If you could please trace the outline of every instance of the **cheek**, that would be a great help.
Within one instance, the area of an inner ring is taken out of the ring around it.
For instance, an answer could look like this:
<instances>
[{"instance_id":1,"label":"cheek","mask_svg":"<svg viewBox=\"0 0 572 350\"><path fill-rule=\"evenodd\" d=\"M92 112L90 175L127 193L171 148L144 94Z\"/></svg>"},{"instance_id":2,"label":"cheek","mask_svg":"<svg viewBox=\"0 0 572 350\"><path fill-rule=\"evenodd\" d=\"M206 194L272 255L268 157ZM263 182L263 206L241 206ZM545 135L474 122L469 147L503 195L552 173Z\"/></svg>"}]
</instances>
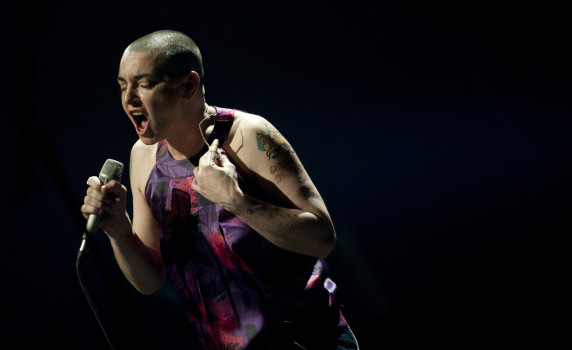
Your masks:
<instances>
[{"instance_id":1,"label":"cheek","mask_svg":"<svg viewBox=\"0 0 572 350\"><path fill-rule=\"evenodd\" d=\"M153 115L157 115L158 114L167 116L174 114L181 113L181 105L176 101L178 100L171 98L161 96L152 100L149 100L145 106L148 112Z\"/></svg>"},{"instance_id":2,"label":"cheek","mask_svg":"<svg viewBox=\"0 0 572 350\"><path fill-rule=\"evenodd\" d=\"M121 106L122 108L125 112L126 114L128 111L128 106L122 98L121 102Z\"/></svg>"}]
</instances>

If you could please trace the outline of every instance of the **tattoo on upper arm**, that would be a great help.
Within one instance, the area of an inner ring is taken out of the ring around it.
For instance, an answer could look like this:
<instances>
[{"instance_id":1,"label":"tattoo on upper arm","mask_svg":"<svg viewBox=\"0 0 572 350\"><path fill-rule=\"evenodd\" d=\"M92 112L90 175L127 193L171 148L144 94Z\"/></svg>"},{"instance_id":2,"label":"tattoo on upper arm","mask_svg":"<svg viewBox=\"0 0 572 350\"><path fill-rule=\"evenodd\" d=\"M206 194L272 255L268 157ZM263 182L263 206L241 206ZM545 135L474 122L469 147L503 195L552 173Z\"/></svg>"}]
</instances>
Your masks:
<instances>
[{"instance_id":1,"label":"tattoo on upper arm","mask_svg":"<svg viewBox=\"0 0 572 350\"><path fill-rule=\"evenodd\" d=\"M282 170L284 170L281 163L276 164L278 165L272 166L270 168L270 174L274 175L275 180L277 184L284 180L286 178L290 176L289 174L282 172Z\"/></svg>"},{"instance_id":2,"label":"tattoo on upper arm","mask_svg":"<svg viewBox=\"0 0 572 350\"><path fill-rule=\"evenodd\" d=\"M295 174L297 166L291 157L279 158L280 155L287 154L294 155L294 150L285 138L275 128L265 124L266 130L265 132L260 131L256 133L256 137L258 149L264 152L270 161L276 159L279 161L271 165L269 169L271 175L273 175L276 185L285 179Z\"/></svg>"},{"instance_id":3,"label":"tattoo on upper arm","mask_svg":"<svg viewBox=\"0 0 572 350\"><path fill-rule=\"evenodd\" d=\"M286 139L273 127L266 125L266 132L257 132L256 137L258 149L264 151L269 160L278 159L278 161L270 166L269 170L271 175L273 175L276 184L281 183L284 179L296 176L302 195L307 198L317 198L318 196L307 175L301 169L301 165L293 149ZM293 156L278 158L282 154L289 154Z\"/></svg>"},{"instance_id":4,"label":"tattoo on upper arm","mask_svg":"<svg viewBox=\"0 0 572 350\"><path fill-rule=\"evenodd\" d=\"M266 125L266 132L257 132L256 137L258 149L265 152L267 157L270 159L276 159L282 151L290 154L294 153L294 152L291 146L283 136L273 127Z\"/></svg>"}]
</instances>

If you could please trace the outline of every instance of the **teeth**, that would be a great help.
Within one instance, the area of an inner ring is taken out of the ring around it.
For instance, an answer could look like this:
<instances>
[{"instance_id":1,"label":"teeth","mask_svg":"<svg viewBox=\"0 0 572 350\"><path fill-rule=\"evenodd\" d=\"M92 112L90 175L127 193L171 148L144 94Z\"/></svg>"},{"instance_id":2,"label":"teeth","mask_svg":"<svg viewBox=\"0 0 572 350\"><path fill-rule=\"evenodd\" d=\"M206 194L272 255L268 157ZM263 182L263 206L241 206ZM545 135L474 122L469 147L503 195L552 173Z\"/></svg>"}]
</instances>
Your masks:
<instances>
[{"instance_id":1,"label":"teeth","mask_svg":"<svg viewBox=\"0 0 572 350\"><path fill-rule=\"evenodd\" d=\"M138 122L143 122L139 119L146 119L146 117L143 113L138 111L134 111L133 113L132 111L132 116L135 117L139 117L143 116L145 118L137 118L138 124L140 123ZM143 129L145 128L141 125L138 126L138 130L141 131L145 130Z\"/></svg>"}]
</instances>

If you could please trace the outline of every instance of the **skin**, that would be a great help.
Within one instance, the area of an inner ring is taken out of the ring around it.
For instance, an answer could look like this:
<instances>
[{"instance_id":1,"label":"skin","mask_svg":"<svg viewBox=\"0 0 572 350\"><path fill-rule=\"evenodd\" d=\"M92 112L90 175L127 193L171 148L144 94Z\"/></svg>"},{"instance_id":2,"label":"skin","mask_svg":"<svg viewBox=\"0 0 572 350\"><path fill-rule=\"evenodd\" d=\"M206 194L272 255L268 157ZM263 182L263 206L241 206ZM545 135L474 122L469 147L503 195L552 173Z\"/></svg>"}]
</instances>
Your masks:
<instances>
[{"instance_id":1,"label":"skin","mask_svg":"<svg viewBox=\"0 0 572 350\"><path fill-rule=\"evenodd\" d=\"M131 149L130 180L133 199L133 221L129 217L126 211L127 188L114 180L103 186L95 175L88 179L88 187L81 211L86 218L92 213L103 214L100 227L108 236L118 263L123 273L136 289L145 294L152 294L160 288L166 276L164 263L161 257L159 228L144 197L145 184L155 163L156 142L166 140L171 154L176 160L197 156L204 144L198 125L206 117L215 113L215 108L207 106L198 73L191 71L186 77L169 81L153 75L154 59L148 53L132 52L126 49L120 63L118 78L123 109L132 121L139 138ZM232 130L222 146L216 139L207 152L200 158L192 188L208 199L234 214L275 245L293 252L318 257L327 257L334 248L336 239L334 227L323 200L288 142L271 123L261 116L236 111ZM255 186L246 194L239 185L236 168ZM210 134L214 122L209 119L201 124L206 137ZM146 122L142 123L138 111L146 116Z\"/></svg>"}]
</instances>

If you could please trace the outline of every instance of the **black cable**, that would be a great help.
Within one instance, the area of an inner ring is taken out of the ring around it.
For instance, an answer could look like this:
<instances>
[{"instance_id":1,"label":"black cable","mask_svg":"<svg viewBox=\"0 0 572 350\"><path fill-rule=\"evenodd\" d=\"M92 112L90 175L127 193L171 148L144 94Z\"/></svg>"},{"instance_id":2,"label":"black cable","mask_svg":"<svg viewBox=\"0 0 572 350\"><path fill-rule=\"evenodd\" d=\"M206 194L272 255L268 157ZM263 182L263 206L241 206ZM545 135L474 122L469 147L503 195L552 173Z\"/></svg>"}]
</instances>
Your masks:
<instances>
[{"instance_id":1,"label":"black cable","mask_svg":"<svg viewBox=\"0 0 572 350\"><path fill-rule=\"evenodd\" d=\"M78 279L79 282L82 290L86 298L101 329L106 339L108 344L111 349L115 349L114 348L100 319L97 311L85 286L81 277L79 267L81 259L81 258L78 254L78 258L76 262L76 271Z\"/></svg>"}]
</instances>

